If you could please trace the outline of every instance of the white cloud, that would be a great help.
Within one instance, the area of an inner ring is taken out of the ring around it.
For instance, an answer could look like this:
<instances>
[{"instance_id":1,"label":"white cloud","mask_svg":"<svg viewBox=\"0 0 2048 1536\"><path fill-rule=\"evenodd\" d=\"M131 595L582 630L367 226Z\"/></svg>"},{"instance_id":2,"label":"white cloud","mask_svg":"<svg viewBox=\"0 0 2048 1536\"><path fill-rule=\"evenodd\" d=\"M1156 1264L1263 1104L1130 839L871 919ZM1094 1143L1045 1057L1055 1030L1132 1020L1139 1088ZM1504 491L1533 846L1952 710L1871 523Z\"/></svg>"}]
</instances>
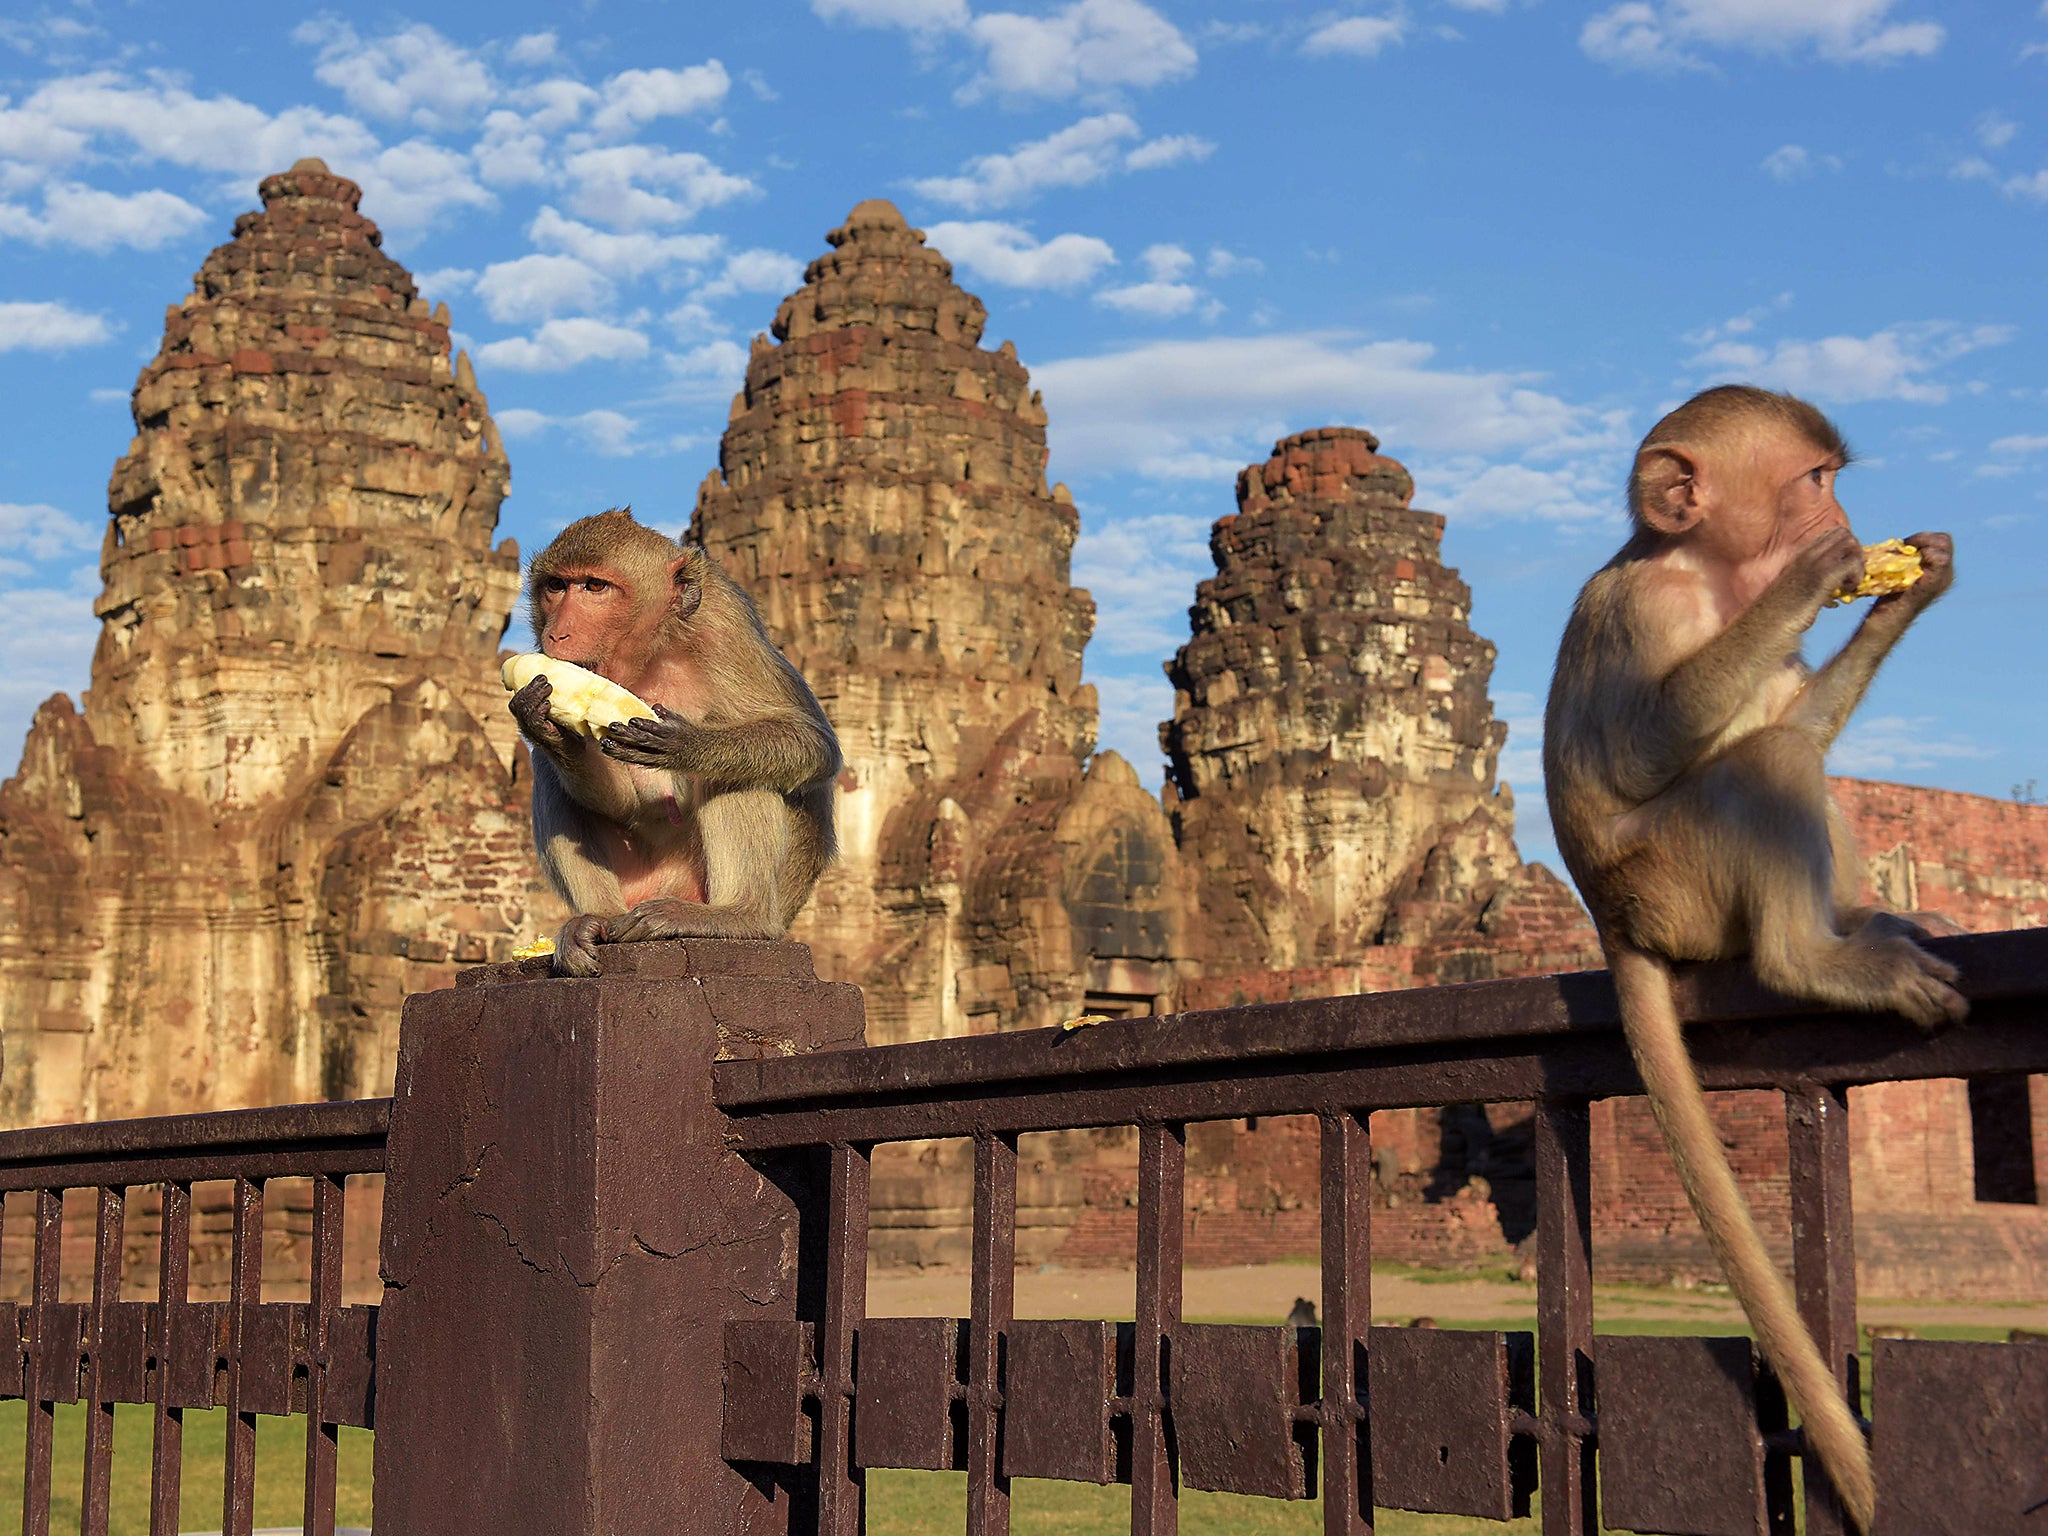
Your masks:
<instances>
[{"instance_id":1,"label":"white cloud","mask_svg":"<svg viewBox=\"0 0 2048 1536\"><path fill-rule=\"evenodd\" d=\"M1589 18L1580 34L1581 49L1594 59L1619 67L1654 71L1702 67L1697 59L1685 52L1671 36L1654 6L1639 0L1632 0Z\"/></svg>"},{"instance_id":2,"label":"white cloud","mask_svg":"<svg viewBox=\"0 0 2048 1536\"><path fill-rule=\"evenodd\" d=\"M19 107L0 109L0 156L55 166L86 156L97 137L122 141L132 158L242 177L265 175L306 155L321 155L333 162L361 163L378 153L377 139L357 120L296 106L273 115L233 97L198 98L184 88L159 81L143 85L111 70L58 78L37 88Z\"/></svg>"},{"instance_id":3,"label":"white cloud","mask_svg":"<svg viewBox=\"0 0 2048 1536\"><path fill-rule=\"evenodd\" d=\"M494 417L504 438L516 441L534 439L555 428L562 428L581 440L589 450L603 457L627 457L658 450L658 446L640 438L641 420L614 409L599 408L568 416L553 416L529 408L512 408L496 412Z\"/></svg>"},{"instance_id":4,"label":"white cloud","mask_svg":"<svg viewBox=\"0 0 2048 1536\"><path fill-rule=\"evenodd\" d=\"M514 441L535 437L553 423L554 418L538 410L521 407L500 408L493 412L493 419L505 439Z\"/></svg>"},{"instance_id":5,"label":"white cloud","mask_svg":"<svg viewBox=\"0 0 2048 1536\"><path fill-rule=\"evenodd\" d=\"M528 66L544 64L555 58L558 50L558 37L554 31L550 30L521 36L507 49L507 57L512 63Z\"/></svg>"},{"instance_id":6,"label":"white cloud","mask_svg":"<svg viewBox=\"0 0 2048 1536\"><path fill-rule=\"evenodd\" d=\"M40 503L30 504L0 502L0 548L40 561L97 548L100 541L99 530L54 506Z\"/></svg>"},{"instance_id":7,"label":"white cloud","mask_svg":"<svg viewBox=\"0 0 2048 1536\"><path fill-rule=\"evenodd\" d=\"M496 198L472 177L468 157L425 139L416 138L394 145L359 163L337 158L332 168L353 178L363 187L365 213L386 229L420 229L453 217L463 209L493 206Z\"/></svg>"},{"instance_id":8,"label":"white cloud","mask_svg":"<svg viewBox=\"0 0 2048 1536\"><path fill-rule=\"evenodd\" d=\"M1098 620L1089 653L1146 659L1166 657L1188 640L1187 610L1198 581L1214 573L1208 550L1209 520L1185 513L1160 513L1103 520L1084 507L1081 532L1073 553L1073 581L1094 595ZM1171 714L1169 690L1167 713L1155 716L1155 722Z\"/></svg>"},{"instance_id":9,"label":"white cloud","mask_svg":"<svg viewBox=\"0 0 2048 1536\"><path fill-rule=\"evenodd\" d=\"M484 345L476 351L479 363L518 372L552 372L568 369L590 361L630 361L645 357L650 347L646 337L637 330L592 318L547 319L531 337L512 338Z\"/></svg>"},{"instance_id":10,"label":"white cloud","mask_svg":"<svg viewBox=\"0 0 2048 1536\"><path fill-rule=\"evenodd\" d=\"M1535 694L1514 690L1502 690L1494 695L1495 716L1508 725L1509 737L1498 759L1498 779L1540 792L1534 797L1540 801L1543 779L1541 762L1544 704ZM1518 821L1521 807L1518 793Z\"/></svg>"},{"instance_id":11,"label":"white cloud","mask_svg":"<svg viewBox=\"0 0 2048 1536\"><path fill-rule=\"evenodd\" d=\"M1212 142L1195 135L1168 135L1153 139L1134 148L1124 157L1124 169L1132 171L1161 169L1185 162L1199 162L1208 158L1216 148Z\"/></svg>"},{"instance_id":12,"label":"white cloud","mask_svg":"<svg viewBox=\"0 0 2048 1536\"><path fill-rule=\"evenodd\" d=\"M920 32L933 32L966 28L971 18L966 0L811 0L812 11L824 20L844 19L863 26L893 26Z\"/></svg>"},{"instance_id":13,"label":"white cloud","mask_svg":"<svg viewBox=\"0 0 2048 1536\"><path fill-rule=\"evenodd\" d=\"M578 122L585 110L599 102L601 98L597 90L579 81L564 77L553 77L521 87L513 95L518 104L527 109L523 121L532 129L544 134L553 134Z\"/></svg>"},{"instance_id":14,"label":"white cloud","mask_svg":"<svg viewBox=\"0 0 2048 1536\"><path fill-rule=\"evenodd\" d=\"M1995 440L1988 446L1993 453L2028 456L2048 450L2048 435L2014 435Z\"/></svg>"},{"instance_id":15,"label":"white cloud","mask_svg":"<svg viewBox=\"0 0 2048 1536\"><path fill-rule=\"evenodd\" d=\"M1202 297L1201 290L1189 284L1153 281L1102 290L1094 295L1094 301L1123 312L1162 318L1174 317L1189 312Z\"/></svg>"},{"instance_id":16,"label":"white cloud","mask_svg":"<svg viewBox=\"0 0 2048 1536\"><path fill-rule=\"evenodd\" d=\"M1163 779L1165 763L1158 739L1158 724L1172 717L1173 689L1154 667L1138 677L1084 675L1098 691L1099 712L1098 745L1101 750L1115 750L1137 770L1143 782L1156 791Z\"/></svg>"},{"instance_id":17,"label":"white cloud","mask_svg":"<svg viewBox=\"0 0 2048 1536\"><path fill-rule=\"evenodd\" d=\"M1490 464L1466 457L1430 465L1431 504L1463 521L1508 519L1566 524L1616 523L1621 521L1621 493L1596 457L1547 468L1523 464Z\"/></svg>"},{"instance_id":18,"label":"white cloud","mask_svg":"<svg viewBox=\"0 0 2048 1536\"><path fill-rule=\"evenodd\" d=\"M567 202L574 213L626 230L686 221L707 207L716 206L758 190L749 179L728 174L701 154L666 150L650 145L626 144L570 154L563 166L573 188Z\"/></svg>"},{"instance_id":19,"label":"white cloud","mask_svg":"<svg viewBox=\"0 0 2048 1536\"><path fill-rule=\"evenodd\" d=\"M474 284L493 321L515 323L551 317L564 312L600 308L610 301L613 288L604 275L576 257L550 254L532 254L510 261L490 264Z\"/></svg>"},{"instance_id":20,"label":"white cloud","mask_svg":"<svg viewBox=\"0 0 2048 1536\"><path fill-rule=\"evenodd\" d=\"M1437 366L1430 344L1411 341L1365 341L1346 333L1308 333L1152 342L1094 356L1058 360L1033 368L1051 414L1055 465L1064 474L1129 471L1163 478L1240 467L1285 433L1325 422L1370 424L1398 452L1480 456L1612 453L1622 442L1621 424L1535 388L1536 375L1455 370Z\"/></svg>"},{"instance_id":21,"label":"white cloud","mask_svg":"<svg viewBox=\"0 0 2048 1536\"><path fill-rule=\"evenodd\" d=\"M0 301L0 350L60 351L109 341L114 333L104 316L77 311L60 302L34 301Z\"/></svg>"},{"instance_id":22,"label":"white cloud","mask_svg":"<svg viewBox=\"0 0 2048 1536\"><path fill-rule=\"evenodd\" d=\"M1152 280L1163 283L1175 282L1188 273L1194 265L1194 257L1184 248L1176 244L1162 243L1147 247L1141 254L1140 259Z\"/></svg>"},{"instance_id":23,"label":"white cloud","mask_svg":"<svg viewBox=\"0 0 2048 1536\"><path fill-rule=\"evenodd\" d=\"M722 237L710 234L658 234L647 231L616 233L603 231L564 216L551 206L543 206L529 227L527 236L538 246L568 254L609 275L630 279L675 266L696 267L713 260L723 246Z\"/></svg>"},{"instance_id":24,"label":"white cloud","mask_svg":"<svg viewBox=\"0 0 2048 1536\"><path fill-rule=\"evenodd\" d=\"M1832 172L1841 170L1844 164L1840 157L1830 154L1817 155L1800 145L1787 144L1774 151L1761 162L1761 168L1776 179L1787 181L1805 179L1821 171Z\"/></svg>"},{"instance_id":25,"label":"white cloud","mask_svg":"<svg viewBox=\"0 0 2048 1536\"><path fill-rule=\"evenodd\" d=\"M968 31L985 52L984 71L958 94L967 101L989 94L1014 97L1062 98L1124 86L1148 87L1192 75L1197 65L1196 51L1170 21L1138 0L1078 0L1045 17L990 12L969 22Z\"/></svg>"},{"instance_id":26,"label":"white cloud","mask_svg":"<svg viewBox=\"0 0 2048 1536\"><path fill-rule=\"evenodd\" d=\"M0 203L0 237L21 238L40 245L55 243L103 252L120 246L151 250L187 235L207 221L205 212L171 192L153 189L127 194L117 194L69 182L51 182L44 189L44 205L41 215L19 205Z\"/></svg>"},{"instance_id":27,"label":"white cloud","mask_svg":"<svg viewBox=\"0 0 2048 1536\"><path fill-rule=\"evenodd\" d=\"M1811 54L1830 61L1884 63L1933 55L1945 39L1944 27L1932 21L1889 21L1896 0L1663 0L1662 5L1630 0L1590 17L1581 33L1581 46L1589 56L1617 67L1655 70L1701 66L1703 49L1722 48L1768 55Z\"/></svg>"},{"instance_id":28,"label":"white cloud","mask_svg":"<svg viewBox=\"0 0 2048 1536\"><path fill-rule=\"evenodd\" d=\"M1211 247L1205 261L1205 272L1212 277L1227 277L1242 273L1255 273L1264 271L1264 263L1257 258L1236 254L1223 247Z\"/></svg>"},{"instance_id":29,"label":"white cloud","mask_svg":"<svg viewBox=\"0 0 2048 1536\"><path fill-rule=\"evenodd\" d=\"M716 299L739 293L762 294L780 297L801 286L805 264L790 255L770 249L757 248L737 252L728 257L721 275L698 290L695 297L699 299Z\"/></svg>"},{"instance_id":30,"label":"white cloud","mask_svg":"<svg viewBox=\"0 0 2048 1536\"><path fill-rule=\"evenodd\" d=\"M941 222L928 229L928 242L957 265L979 276L1012 287L1067 289L1083 285L1116 260L1111 246L1097 238L1068 232L1041 243L1020 226L996 221Z\"/></svg>"},{"instance_id":31,"label":"white cloud","mask_svg":"<svg viewBox=\"0 0 2048 1536\"><path fill-rule=\"evenodd\" d=\"M1830 402L1894 399L1936 404L1946 401L1950 388L1927 377L1941 367L1972 352L2009 342L2015 333L2012 327L1995 325L1964 326L1949 322L1923 322L1887 327L1866 337L1836 336L1810 340L1784 340L1770 347L1744 342L1717 341L1692 358L1693 367L1720 377L1737 377Z\"/></svg>"},{"instance_id":32,"label":"white cloud","mask_svg":"<svg viewBox=\"0 0 2048 1536\"><path fill-rule=\"evenodd\" d=\"M743 381L748 357L747 350L727 338L705 343L682 353L668 355L664 360L674 380L678 397L689 400L729 399Z\"/></svg>"},{"instance_id":33,"label":"white cloud","mask_svg":"<svg viewBox=\"0 0 2048 1536\"><path fill-rule=\"evenodd\" d=\"M497 88L482 60L421 22L406 26L382 38L365 41L348 24L329 16L303 23L292 33L293 40L319 48L315 77L340 91L352 107L375 118L407 122L434 132L472 121L494 98Z\"/></svg>"},{"instance_id":34,"label":"white cloud","mask_svg":"<svg viewBox=\"0 0 2048 1536\"><path fill-rule=\"evenodd\" d=\"M664 116L684 116L714 108L726 98L731 80L720 61L714 59L679 70L663 68L629 70L607 79L601 90L603 104L592 117L591 126L598 133L611 138L634 133L648 123Z\"/></svg>"},{"instance_id":35,"label":"white cloud","mask_svg":"<svg viewBox=\"0 0 2048 1536\"><path fill-rule=\"evenodd\" d=\"M74 570L66 587L19 587L0 593L11 622L0 632L0 753L23 740L35 708L55 692L68 690L76 699L90 677L90 662L100 627L93 614L93 603L99 589L98 573L91 565Z\"/></svg>"},{"instance_id":36,"label":"white cloud","mask_svg":"<svg viewBox=\"0 0 2048 1536\"><path fill-rule=\"evenodd\" d=\"M0 107L0 157L33 164L41 174L96 155L114 155L140 164L167 163L226 177L237 196L247 196L247 181L314 154L364 186L366 211L386 228L418 227L492 201L491 194L472 177L468 157L422 137L385 147L358 121L298 106L273 114L229 96L202 98L161 78L142 85L113 70L54 79L38 88L18 107ZM118 210L101 203L101 219L114 222Z\"/></svg>"},{"instance_id":37,"label":"white cloud","mask_svg":"<svg viewBox=\"0 0 2048 1536\"><path fill-rule=\"evenodd\" d=\"M1888 773L1910 769L1928 769L1950 762L1988 758L1998 755L1960 735L1940 735L1935 717L1880 716L1852 723L1838 739L1828 765L1833 772L1852 774Z\"/></svg>"},{"instance_id":38,"label":"white cloud","mask_svg":"<svg viewBox=\"0 0 2048 1536\"><path fill-rule=\"evenodd\" d=\"M1404 19L1398 15L1382 16L1353 16L1329 22L1310 33L1303 43L1301 51L1310 56L1345 55L1368 58L1376 56L1387 47L1403 40L1406 28Z\"/></svg>"},{"instance_id":39,"label":"white cloud","mask_svg":"<svg viewBox=\"0 0 2048 1536\"><path fill-rule=\"evenodd\" d=\"M2037 202L2048 203L2048 169L2026 175L2015 176L2007 179L2001 186L2007 195Z\"/></svg>"},{"instance_id":40,"label":"white cloud","mask_svg":"<svg viewBox=\"0 0 2048 1536\"><path fill-rule=\"evenodd\" d=\"M422 295L438 300L469 291L478 275L475 269L450 267L432 270L418 275L415 280Z\"/></svg>"},{"instance_id":41,"label":"white cloud","mask_svg":"<svg viewBox=\"0 0 2048 1536\"><path fill-rule=\"evenodd\" d=\"M500 186L540 185L552 176L548 138L530 120L511 110L496 110L486 116L483 133L470 152L482 179L490 184Z\"/></svg>"},{"instance_id":42,"label":"white cloud","mask_svg":"<svg viewBox=\"0 0 2048 1536\"><path fill-rule=\"evenodd\" d=\"M2009 144L2018 133L2018 123L1996 111L1987 111L1976 121L1975 130L1980 142L1988 149L1999 149Z\"/></svg>"},{"instance_id":43,"label":"white cloud","mask_svg":"<svg viewBox=\"0 0 2048 1536\"><path fill-rule=\"evenodd\" d=\"M918 179L911 186L931 200L972 212L1006 207L1027 200L1045 189L1089 185L1119 170L1157 169L1187 160L1205 158L1214 148L1206 141L1187 135L1161 137L1125 150L1122 144L1140 135L1139 125L1125 113L1104 113L1083 119L1043 139L1019 144L1009 153L978 156L966 162L959 176Z\"/></svg>"}]
</instances>

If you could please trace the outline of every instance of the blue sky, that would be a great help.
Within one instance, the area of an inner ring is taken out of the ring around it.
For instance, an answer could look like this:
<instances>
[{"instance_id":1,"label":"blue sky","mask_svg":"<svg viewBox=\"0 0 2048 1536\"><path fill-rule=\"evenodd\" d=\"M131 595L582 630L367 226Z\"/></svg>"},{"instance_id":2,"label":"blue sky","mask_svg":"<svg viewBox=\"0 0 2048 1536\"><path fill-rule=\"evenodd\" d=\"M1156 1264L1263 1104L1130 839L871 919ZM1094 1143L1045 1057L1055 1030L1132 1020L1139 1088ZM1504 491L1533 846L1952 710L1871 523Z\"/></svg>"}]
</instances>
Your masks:
<instances>
[{"instance_id":1,"label":"blue sky","mask_svg":"<svg viewBox=\"0 0 2048 1536\"><path fill-rule=\"evenodd\" d=\"M389 249L450 305L508 443L514 477L501 528L530 551L568 518L618 502L679 529L709 468L749 341L853 202L890 196L954 263L1045 391L1054 476L1071 484L1083 517L1074 573L1099 606L1087 669L1103 695L1103 737L1158 782L1155 724L1171 710L1159 664L1182 638L1211 520L1231 509L1232 475L1284 433L1331 423L1370 425L1449 522L1445 552L1474 588L1474 625L1501 648L1494 684L1529 854L1545 857L1535 731L1555 640L1575 587L1620 541L1619 489L1631 445L1660 411L1706 383L1746 378L1808 393L1837 415L1862 457L1841 488L1865 540L1939 527L1957 536L1958 586L1908 637L1837 753L1838 770L2000 795L2048 774L2039 674L2048 579L2048 284L2048 5L1920 0L1383 0L1352 4L840 0L570 8L511 4L382 10L51 5L0 22L0 598L0 773L43 696L87 682L106 475L129 439L128 392L193 268L255 201L255 180L311 152L361 182Z\"/></svg>"}]
</instances>

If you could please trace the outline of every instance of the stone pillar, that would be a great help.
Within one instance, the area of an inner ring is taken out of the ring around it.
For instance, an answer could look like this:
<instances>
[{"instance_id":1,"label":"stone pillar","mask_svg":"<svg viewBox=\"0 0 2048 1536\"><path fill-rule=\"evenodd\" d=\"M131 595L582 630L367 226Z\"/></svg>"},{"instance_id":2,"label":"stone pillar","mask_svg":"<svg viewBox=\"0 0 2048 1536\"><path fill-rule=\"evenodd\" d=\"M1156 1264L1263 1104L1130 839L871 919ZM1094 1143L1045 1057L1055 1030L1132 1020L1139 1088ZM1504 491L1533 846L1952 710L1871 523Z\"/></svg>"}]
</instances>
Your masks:
<instances>
[{"instance_id":1,"label":"stone pillar","mask_svg":"<svg viewBox=\"0 0 2048 1536\"><path fill-rule=\"evenodd\" d=\"M378 1338L374 1523L380 1536L499 1536L514 1530L558 1536L706 1536L788 1529L788 1495L767 1496L720 1459L722 1330L726 1319L794 1317L797 1210L789 1195L724 1146L724 1122L710 1099L714 1059L861 1045L865 1026L859 989L816 981L805 946L789 942L679 941L607 948L599 979L548 979L545 960L467 971L455 989L412 996L404 1005L380 1254L385 1288Z\"/></svg>"}]
</instances>

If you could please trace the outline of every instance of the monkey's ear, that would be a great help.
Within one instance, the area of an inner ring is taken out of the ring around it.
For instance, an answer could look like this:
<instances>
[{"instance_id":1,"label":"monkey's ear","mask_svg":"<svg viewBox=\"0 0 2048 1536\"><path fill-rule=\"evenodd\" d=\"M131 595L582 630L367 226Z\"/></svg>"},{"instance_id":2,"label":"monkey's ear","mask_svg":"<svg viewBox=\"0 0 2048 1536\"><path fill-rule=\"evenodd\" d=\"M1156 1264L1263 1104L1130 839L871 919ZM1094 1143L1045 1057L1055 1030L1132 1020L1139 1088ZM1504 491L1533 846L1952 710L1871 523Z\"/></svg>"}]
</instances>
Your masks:
<instances>
[{"instance_id":1,"label":"monkey's ear","mask_svg":"<svg viewBox=\"0 0 2048 1536\"><path fill-rule=\"evenodd\" d=\"M685 620L693 615L701 603L703 595L702 581L695 567L700 552L687 548L683 553L667 562L667 568L671 589L671 615L676 620Z\"/></svg>"},{"instance_id":2,"label":"monkey's ear","mask_svg":"<svg viewBox=\"0 0 2048 1536\"><path fill-rule=\"evenodd\" d=\"M1696 527L1704 513L1704 502L1694 459L1682 449L1661 446L1645 450L1638 459L1634 476L1638 512L1644 523L1654 531L1668 535L1681 535Z\"/></svg>"}]
</instances>

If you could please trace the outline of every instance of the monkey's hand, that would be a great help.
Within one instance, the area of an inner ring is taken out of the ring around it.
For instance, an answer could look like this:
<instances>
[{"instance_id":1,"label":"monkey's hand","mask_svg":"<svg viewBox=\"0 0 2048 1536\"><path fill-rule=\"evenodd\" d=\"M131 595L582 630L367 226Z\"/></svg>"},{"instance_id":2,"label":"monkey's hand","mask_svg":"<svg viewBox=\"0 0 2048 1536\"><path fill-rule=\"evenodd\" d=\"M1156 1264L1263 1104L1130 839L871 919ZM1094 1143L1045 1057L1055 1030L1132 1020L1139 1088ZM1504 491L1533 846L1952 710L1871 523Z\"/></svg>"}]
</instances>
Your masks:
<instances>
[{"instance_id":1,"label":"monkey's hand","mask_svg":"<svg viewBox=\"0 0 2048 1536\"><path fill-rule=\"evenodd\" d=\"M737 906L715 907L674 898L660 897L645 899L611 924L611 942L637 942L679 938L781 938L786 931Z\"/></svg>"},{"instance_id":2,"label":"monkey's hand","mask_svg":"<svg viewBox=\"0 0 2048 1536\"><path fill-rule=\"evenodd\" d=\"M1908 616L1915 615L1949 589L1954 579L1952 537L1946 533L1922 532L1910 536L1902 541L1919 552L1921 563L1921 576L1911 586L1900 592L1880 597L1873 606L1873 614L1885 610L1901 611Z\"/></svg>"},{"instance_id":3,"label":"monkey's hand","mask_svg":"<svg viewBox=\"0 0 2048 1536\"><path fill-rule=\"evenodd\" d=\"M554 756L562 757L566 745L562 728L554 721L550 712L552 685L545 676L537 676L511 696L508 707L523 731L531 741Z\"/></svg>"},{"instance_id":4,"label":"monkey's hand","mask_svg":"<svg viewBox=\"0 0 2048 1536\"><path fill-rule=\"evenodd\" d=\"M656 719L634 719L609 725L601 740L602 751L616 760L639 766L676 772L692 772L696 756L694 749L703 734L702 729L659 704L652 706L659 712Z\"/></svg>"},{"instance_id":5,"label":"monkey's hand","mask_svg":"<svg viewBox=\"0 0 2048 1536\"><path fill-rule=\"evenodd\" d=\"M599 974L596 945L612 941L608 919L588 914L582 914L570 918L558 931L553 968L556 974L580 977L594 977Z\"/></svg>"},{"instance_id":6,"label":"monkey's hand","mask_svg":"<svg viewBox=\"0 0 2048 1536\"><path fill-rule=\"evenodd\" d=\"M1784 578L1798 582L1800 589L1812 595L1817 615L1820 606L1838 591L1854 589L1862 580L1866 558L1863 547L1848 528L1834 528L1816 537L1798 551L1787 566Z\"/></svg>"}]
</instances>

